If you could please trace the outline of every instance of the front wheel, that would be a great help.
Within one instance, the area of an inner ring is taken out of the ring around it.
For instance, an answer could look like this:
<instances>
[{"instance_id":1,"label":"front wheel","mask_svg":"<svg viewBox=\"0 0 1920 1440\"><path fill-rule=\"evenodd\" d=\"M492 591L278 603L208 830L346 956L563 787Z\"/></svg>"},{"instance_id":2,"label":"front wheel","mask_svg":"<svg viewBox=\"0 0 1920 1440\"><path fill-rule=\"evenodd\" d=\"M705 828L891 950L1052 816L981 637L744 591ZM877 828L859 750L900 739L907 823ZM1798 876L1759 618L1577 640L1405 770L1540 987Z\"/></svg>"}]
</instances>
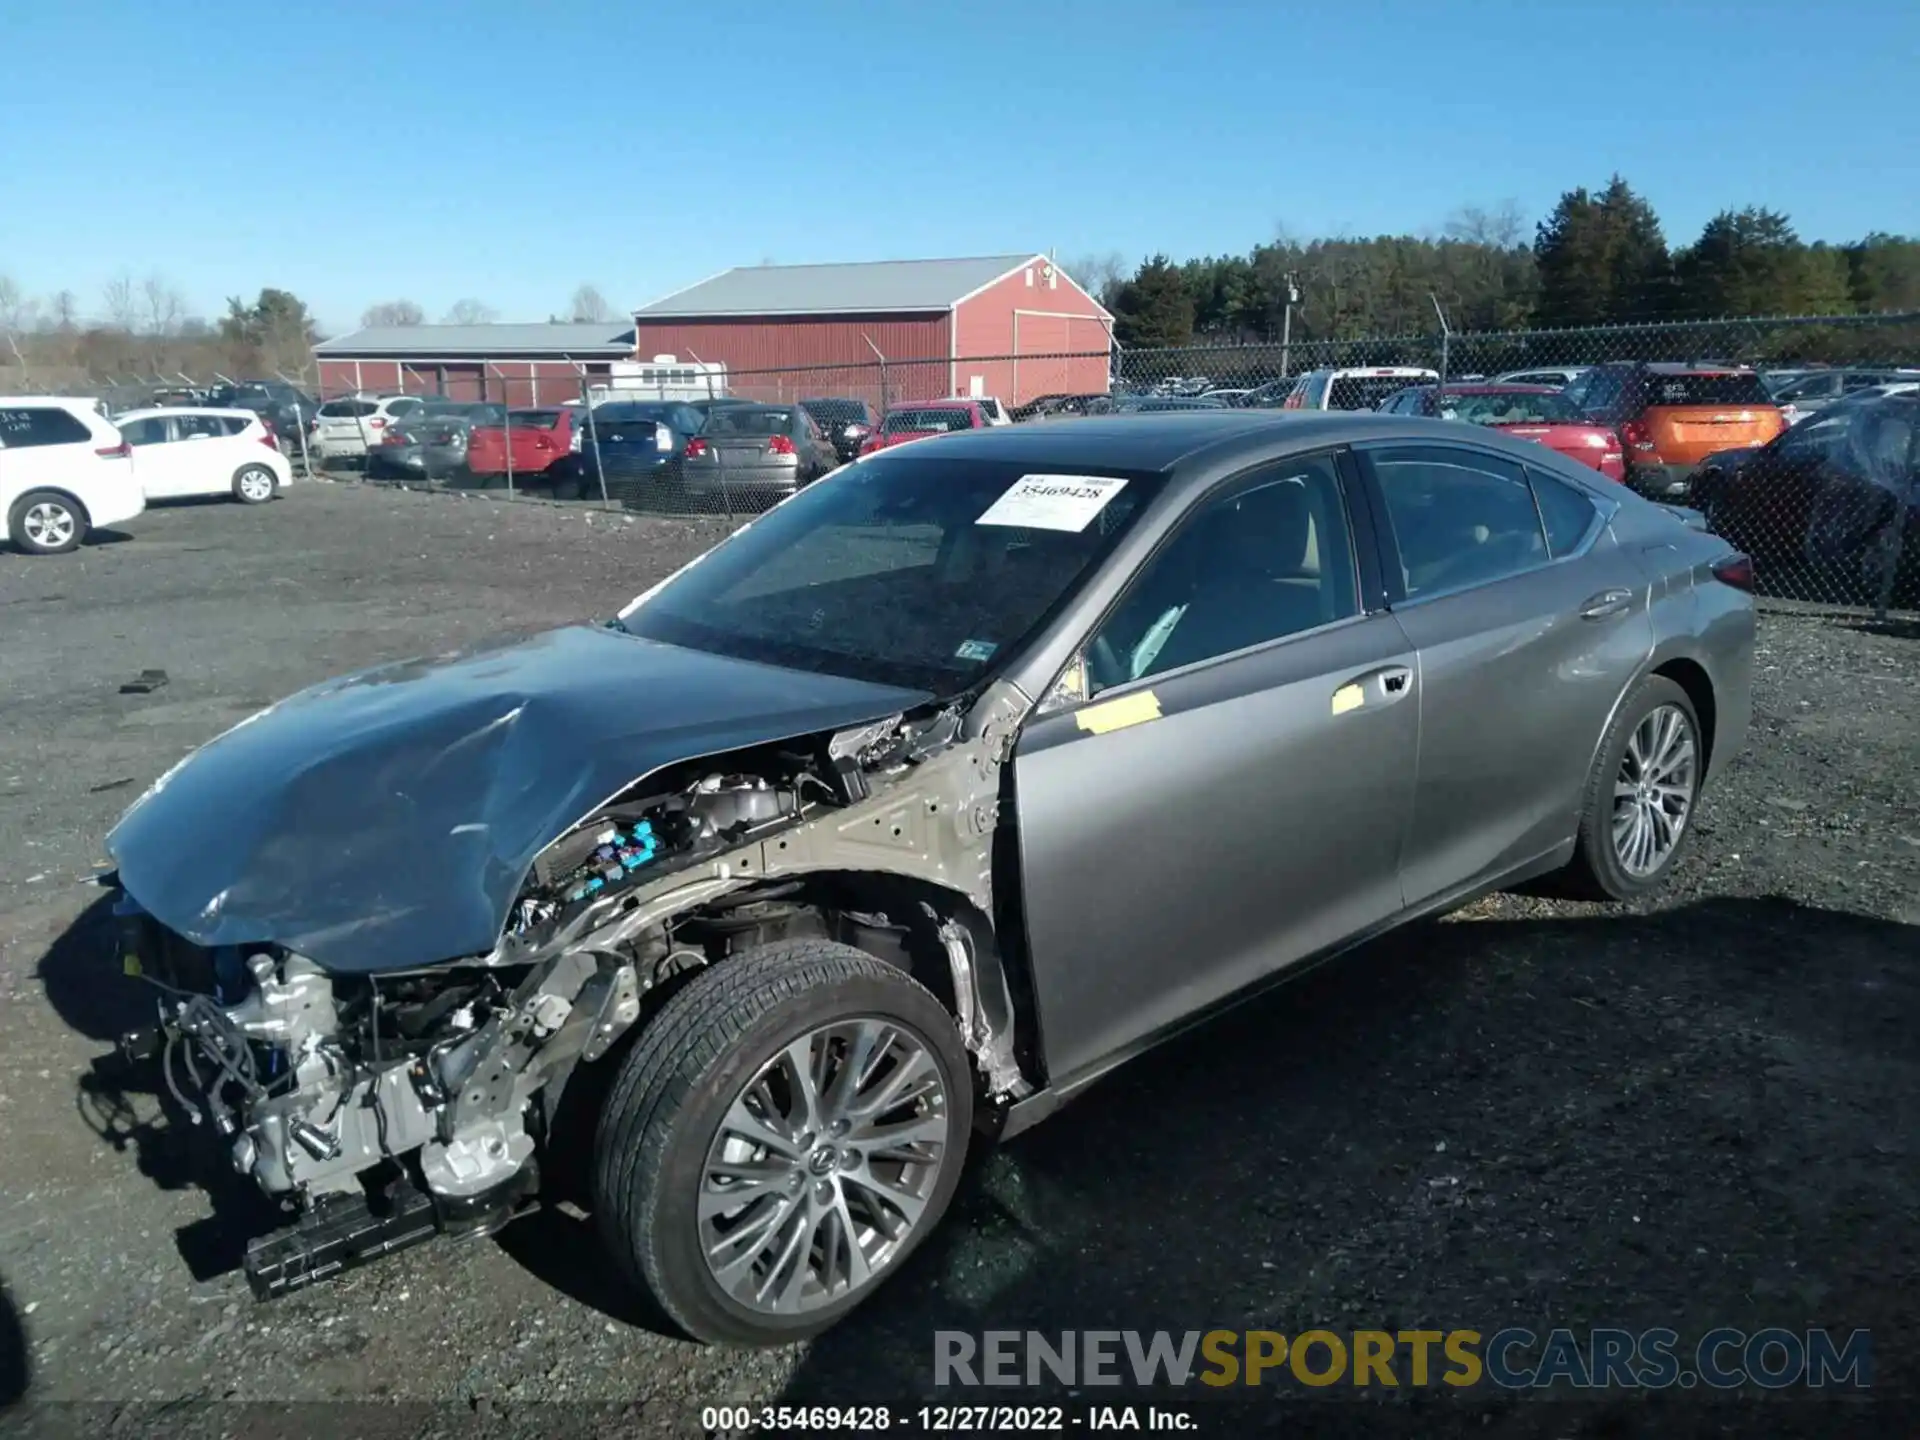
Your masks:
<instances>
[{"instance_id":1,"label":"front wheel","mask_svg":"<svg viewBox=\"0 0 1920 1440\"><path fill-rule=\"evenodd\" d=\"M1658 888L1666 880L1691 837L1693 815L1704 779L1706 754L1700 724L1692 702L1680 686L1663 676L1649 676L1624 700L1603 742L1583 794L1576 852L1562 879L1574 897L1593 900L1630 900Z\"/></svg>"},{"instance_id":2,"label":"front wheel","mask_svg":"<svg viewBox=\"0 0 1920 1440\"><path fill-rule=\"evenodd\" d=\"M935 1227L952 1199L962 1169L972 1118L972 1076L952 1017L905 972L849 946L811 940L771 945L720 963L697 976L666 1003L632 1048L602 1111L595 1148L595 1210L604 1240L632 1281L643 1284L686 1332L706 1342L778 1346L821 1332L859 1304Z\"/></svg>"}]
</instances>

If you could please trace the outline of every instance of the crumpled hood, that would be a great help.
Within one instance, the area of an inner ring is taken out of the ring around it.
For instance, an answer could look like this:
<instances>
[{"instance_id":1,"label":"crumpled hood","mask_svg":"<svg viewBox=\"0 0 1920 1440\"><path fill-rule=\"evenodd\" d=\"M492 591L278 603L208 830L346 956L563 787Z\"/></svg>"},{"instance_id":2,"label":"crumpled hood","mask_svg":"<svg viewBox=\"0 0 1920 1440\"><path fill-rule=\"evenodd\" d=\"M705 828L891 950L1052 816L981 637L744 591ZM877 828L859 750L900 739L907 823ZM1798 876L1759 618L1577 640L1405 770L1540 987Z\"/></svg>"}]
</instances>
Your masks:
<instances>
[{"instance_id":1,"label":"crumpled hood","mask_svg":"<svg viewBox=\"0 0 1920 1440\"><path fill-rule=\"evenodd\" d=\"M447 656L380 667L309 688L245 722L191 755L131 806L106 841L126 893L169 927L203 946L277 942L339 971L368 972L428 964L493 948L536 855L598 806L643 776L673 762L872 720L928 702L927 694L690 651L601 628L576 626Z\"/></svg>"}]
</instances>

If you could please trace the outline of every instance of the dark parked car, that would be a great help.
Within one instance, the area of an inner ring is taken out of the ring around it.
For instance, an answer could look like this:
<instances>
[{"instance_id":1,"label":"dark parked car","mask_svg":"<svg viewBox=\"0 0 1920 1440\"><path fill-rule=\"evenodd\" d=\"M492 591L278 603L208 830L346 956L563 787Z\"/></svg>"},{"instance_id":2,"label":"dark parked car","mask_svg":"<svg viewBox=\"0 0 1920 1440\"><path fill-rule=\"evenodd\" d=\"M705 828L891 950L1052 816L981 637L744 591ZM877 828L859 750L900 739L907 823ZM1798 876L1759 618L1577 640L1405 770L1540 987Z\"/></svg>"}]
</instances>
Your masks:
<instances>
[{"instance_id":1,"label":"dark parked car","mask_svg":"<svg viewBox=\"0 0 1920 1440\"><path fill-rule=\"evenodd\" d=\"M507 408L503 404L428 398L417 408L389 422L367 450L367 473L369 477L392 476L440 479L460 473L466 465L470 433L474 426L498 426L503 423Z\"/></svg>"},{"instance_id":2,"label":"dark parked car","mask_svg":"<svg viewBox=\"0 0 1920 1440\"><path fill-rule=\"evenodd\" d=\"M679 495L681 470L688 440L704 428L708 412L695 403L667 400L609 400L592 408L590 425L585 417L573 428L573 448L566 476L556 481L556 493L565 498L599 496L603 474L607 497L629 505L659 505Z\"/></svg>"},{"instance_id":3,"label":"dark parked car","mask_svg":"<svg viewBox=\"0 0 1920 1440\"><path fill-rule=\"evenodd\" d=\"M309 426L317 414L320 402L293 385L283 382L248 382L214 389L205 403L216 408L247 409L259 414L279 440L282 450L297 456L300 449L300 436Z\"/></svg>"},{"instance_id":4,"label":"dark parked car","mask_svg":"<svg viewBox=\"0 0 1920 1440\"><path fill-rule=\"evenodd\" d=\"M837 468L841 464L837 451L802 405L753 405L724 405L711 408L699 433L687 441L681 465L682 489L688 502L698 508L733 508L736 502L764 505L790 494Z\"/></svg>"},{"instance_id":5,"label":"dark parked car","mask_svg":"<svg viewBox=\"0 0 1920 1440\"><path fill-rule=\"evenodd\" d=\"M868 401L855 398L821 398L801 400L802 406L832 443L842 463L848 463L857 457L866 438L879 428L881 417L879 410Z\"/></svg>"},{"instance_id":6,"label":"dark parked car","mask_svg":"<svg viewBox=\"0 0 1920 1440\"><path fill-rule=\"evenodd\" d=\"M173 768L129 809L107 839L125 967L161 983L162 1031L128 1037L130 1054L165 1052L176 1086L239 1171L299 1212L246 1256L255 1293L276 1296L440 1233L488 1233L536 1198L557 1098L598 1108L592 1210L613 1263L695 1337L779 1344L822 1330L860 1303L937 1225L955 1192L974 1129L1011 1136L1199 1015L1394 926L1537 876L1594 898L1643 898L1673 874L1704 785L1738 754L1749 722L1754 617L1747 560L1677 516L1538 446L1428 419L1229 411L981 429L869 457L802 491L602 622L323 682L242 723Z\"/></svg>"},{"instance_id":7,"label":"dark parked car","mask_svg":"<svg viewBox=\"0 0 1920 1440\"><path fill-rule=\"evenodd\" d=\"M1920 532L1916 532L1916 511L1920 511L1920 394L1912 391L1837 401L1759 447L1724 451L1707 457L1694 481L1696 506L1705 512L1710 529L1768 564L1803 560L1857 585L1882 614L1920 568Z\"/></svg>"}]
</instances>

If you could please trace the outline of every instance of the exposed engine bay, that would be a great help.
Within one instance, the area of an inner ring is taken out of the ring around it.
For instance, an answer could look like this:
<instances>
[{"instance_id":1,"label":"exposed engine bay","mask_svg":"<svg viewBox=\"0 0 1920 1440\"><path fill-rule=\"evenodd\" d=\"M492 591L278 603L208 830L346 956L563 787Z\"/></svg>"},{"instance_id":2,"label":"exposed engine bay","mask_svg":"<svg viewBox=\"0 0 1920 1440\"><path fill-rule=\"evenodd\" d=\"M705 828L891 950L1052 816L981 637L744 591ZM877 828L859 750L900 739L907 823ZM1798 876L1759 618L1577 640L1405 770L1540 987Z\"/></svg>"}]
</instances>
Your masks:
<instances>
[{"instance_id":1,"label":"exposed engine bay","mask_svg":"<svg viewBox=\"0 0 1920 1440\"><path fill-rule=\"evenodd\" d=\"M598 806L534 860L494 950L397 971L343 974L279 944L200 947L165 927L123 889L116 904L125 968L159 990L160 1025L122 1041L126 1053L157 1062L173 1100L221 1141L235 1169L297 1213L292 1224L249 1249L247 1276L260 1299L283 1294L436 1235L490 1234L537 1201L541 1159L561 1096L579 1064L600 1060L647 1015L676 979L773 940L815 935L855 945L936 984L949 1002L987 1104L1012 1102L1035 1089L1016 1054L1013 1002L994 938L993 850L1001 768L1024 697L1011 689L962 711L957 706L665 767Z\"/></svg>"}]
</instances>

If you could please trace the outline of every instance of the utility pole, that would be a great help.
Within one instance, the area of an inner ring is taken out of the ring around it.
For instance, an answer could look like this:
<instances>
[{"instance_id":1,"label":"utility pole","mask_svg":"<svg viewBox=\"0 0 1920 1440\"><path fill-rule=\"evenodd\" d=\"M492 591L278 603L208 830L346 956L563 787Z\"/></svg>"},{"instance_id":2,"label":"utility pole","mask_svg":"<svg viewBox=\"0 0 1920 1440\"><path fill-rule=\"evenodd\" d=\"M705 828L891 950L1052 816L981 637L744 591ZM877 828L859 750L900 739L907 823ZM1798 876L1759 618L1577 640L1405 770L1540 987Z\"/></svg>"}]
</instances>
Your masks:
<instances>
[{"instance_id":1,"label":"utility pole","mask_svg":"<svg viewBox=\"0 0 1920 1440\"><path fill-rule=\"evenodd\" d=\"M1445 313L1436 295L1430 292L1429 298L1440 325L1441 331L1440 357L1436 397L1443 392L1448 379L1450 342L1451 332Z\"/></svg>"},{"instance_id":2,"label":"utility pole","mask_svg":"<svg viewBox=\"0 0 1920 1440\"><path fill-rule=\"evenodd\" d=\"M1301 300L1297 273L1289 271L1284 275L1285 293L1283 316L1281 379L1290 376L1290 338L1292 310Z\"/></svg>"}]
</instances>

